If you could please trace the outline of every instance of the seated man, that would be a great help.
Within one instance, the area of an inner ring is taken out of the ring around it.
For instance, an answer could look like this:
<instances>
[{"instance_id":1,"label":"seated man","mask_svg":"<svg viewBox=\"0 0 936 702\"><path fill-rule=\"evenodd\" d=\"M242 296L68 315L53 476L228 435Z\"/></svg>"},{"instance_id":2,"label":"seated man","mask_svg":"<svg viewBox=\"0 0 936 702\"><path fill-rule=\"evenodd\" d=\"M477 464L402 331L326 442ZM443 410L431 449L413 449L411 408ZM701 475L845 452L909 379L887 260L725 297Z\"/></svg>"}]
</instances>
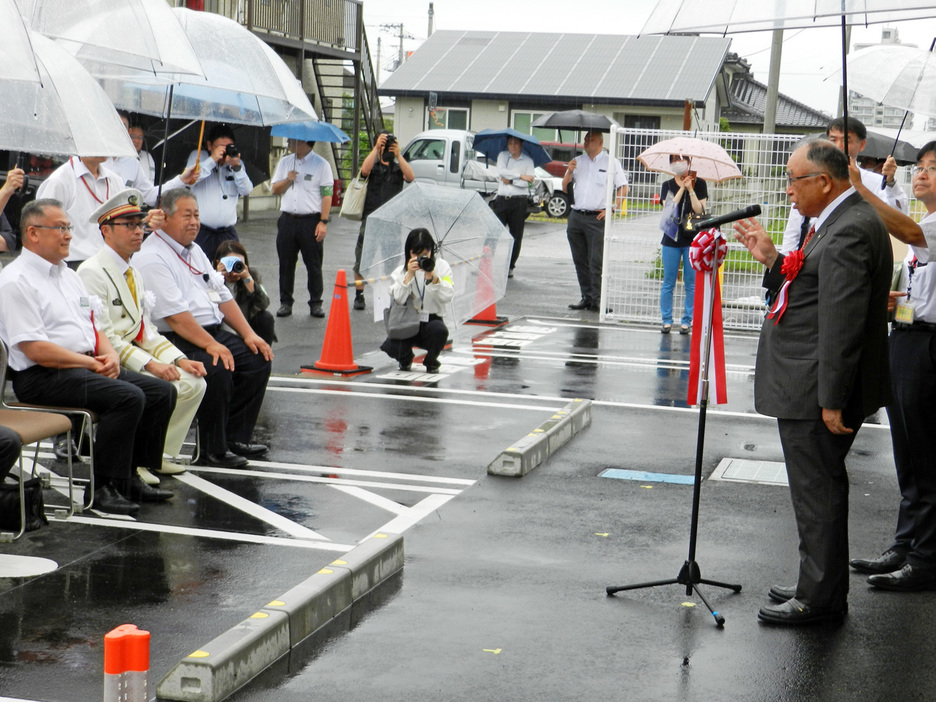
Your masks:
<instances>
[{"instance_id":1,"label":"seated man","mask_svg":"<svg viewBox=\"0 0 936 702\"><path fill-rule=\"evenodd\" d=\"M0 425L0 483L2 483L12 468L17 462L20 456L22 444L20 437L16 432L6 426Z\"/></svg>"},{"instance_id":2,"label":"seated man","mask_svg":"<svg viewBox=\"0 0 936 702\"><path fill-rule=\"evenodd\" d=\"M159 469L167 427L176 401L176 389L168 382L120 369L119 358L107 338L95 328L95 307L100 315L100 300L89 295L79 276L65 265L71 239L71 223L59 200L41 199L27 204L21 213L22 254L0 273L0 338L10 347L9 362L14 390L18 398L26 403L86 408L99 415L95 440L95 478L94 507L103 512L133 516L139 511L138 502L167 500L174 493L145 485L131 469L136 466Z\"/></svg>"},{"instance_id":3,"label":"seated man","mask_svg":"<svg viewBox=\"0 0 936 702\"><path fill-rule=\"evenodd\" d=\"M155 292L156 299L152 315L162 333L190 359L201 361L207 370L207 390L197 414L202 442L202 463L235 469L247 465L246 458L265 454L267 446L250 443L271 370L272 351L269 345L253 331L224 282L223 276L215 270L204 253L194 242L199 231L199 210L197 201L189 190L177 189L163 192L160 204L165 220L163 227L148 238L133 259L134 265L143 275L147 289ZM223 330L224 322L237 334Z\"/></svg>"},{"instance_id":4,"label":"seated man","mask_svg":"<svg viewBox=\"0 0 936 702\"><path fill-rule=\"evenodd\" d=\"M96 321L101 332L105 334L119 356L121 367L171 382L179 395L170 421L163 453L171 461L163 461L159 473L174 474L184 472L185 468L170 459L179 457L185 437L206 391L205 369L202 363L189 359L158 332L149 317L150 309L142 275L130 266L130 257L139 250L143 242L144 213L140 209L143 193L134 189L128 189L110 198L90 216L100 229L106 245L79 267L78 273L90 293L99 297L104 303L104 311ZM151 226L159 228L164 220L160 210L151 210L146 218ZM141 477L148 483L159 480L140 467Z\"/></svg>"}]
</instances>

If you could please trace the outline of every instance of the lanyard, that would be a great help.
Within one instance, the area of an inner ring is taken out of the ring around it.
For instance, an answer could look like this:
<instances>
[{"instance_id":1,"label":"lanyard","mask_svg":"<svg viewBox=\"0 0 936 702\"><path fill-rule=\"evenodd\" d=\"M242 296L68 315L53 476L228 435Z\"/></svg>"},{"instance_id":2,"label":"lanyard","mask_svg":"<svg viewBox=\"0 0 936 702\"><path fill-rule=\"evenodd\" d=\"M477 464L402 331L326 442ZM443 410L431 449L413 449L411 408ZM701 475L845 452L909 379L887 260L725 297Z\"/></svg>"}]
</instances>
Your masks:
<instances>
[{"instance_id":1,"label":"lanyard","mask_svg":"<svg viewBox=\"0 0 936 702\"><path fill-rule=\"evenodd\" d=\"M209 281L209 277L208 273L199 271L199 270L191 265L185 258L180 255L176 249L157 232L153 233L168 246L177 257L181 261L185 264L193 275L200 275L207 284Z\"/></svg>"},{"instance_id":2,"label":"lanyard","mask_svg":"<svg viewBox=\"0 0 936 702\"><path fill-rule=\"evenodd\" d=\"M105 200L101 200L96 194L96 193L88 184L83 174L77 177L79 178L94 200L100 204L104 204L109 198L109 179L105 177L106 191ZM75 172L75 168L71 156L69 159L69 164Z\"/></svg>"}]
</instances>

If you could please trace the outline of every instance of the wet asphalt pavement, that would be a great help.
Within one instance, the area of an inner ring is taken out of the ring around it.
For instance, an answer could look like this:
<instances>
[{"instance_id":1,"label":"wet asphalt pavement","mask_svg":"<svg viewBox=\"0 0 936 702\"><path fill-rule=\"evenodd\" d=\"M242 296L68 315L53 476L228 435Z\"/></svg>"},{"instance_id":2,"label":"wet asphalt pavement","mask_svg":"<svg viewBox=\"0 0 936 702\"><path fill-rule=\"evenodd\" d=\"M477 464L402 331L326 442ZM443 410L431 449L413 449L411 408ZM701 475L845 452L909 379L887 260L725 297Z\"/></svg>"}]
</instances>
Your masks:
<instances>
[{"instance_id":1,"label":"wet asphalt pavement","mask_svg":"<svg viewBox=\"0 0 936 702\"><path fill-rule=\"evenodd\" d=\"M102 635L127 621L152 632L151 688L179 660L380 529L403 531L406 555L404 572L381 589L351 633L323 632L229 699L290 702L328 695L354 700L929 700L936 683L932 661L936 595L872 592L858 574L851 576L850 614L842 626L789 630L760 626L755 618L770 585L793 583L797 565L795 528L785 485L704 480L697 559L704 577L743 585L741 594L703 585L704 594L728 621L719 629L702 603L676 585L605 596L606 586L675 577L687 556L691 485L599 477L607 468L685 476L693 474L698 412L685 406L689 338L647 327L600 324L596 314L567 310L579 298L561 224L528 224L523 255L498 312L512 321L496 338L485 328L456 329L439 376L401 375L377 347L384 336L371 311L350 313L355 357L375 372L349 379L299 375L299 367L319 359L326 322L304 315L305 294L298 293L294 316L278 322L275 366L256 437L271 444L270 460L254 462L248 471L196 470L163 483L177 492L170 505L145 505L137 521L105 519L89 514L30 533L0 552L53 558L60 568L36 578L0 578L0 695L30 700L71 701L101 699ZM754 336L728 335L729 405L709 410L702 475L708 479L723 458L782 461L775 422L752 413ZM858 436L850 460L852 553L873 556L889 543L898 499L888 432L868 424ZM521 479L486 476L487 463L573 398L593 398L592 424L545 464ZM239 230L276 306L275 219L257 212ZM337 268L351 266L357 224L335 219L326 242L326 289L331 290Z\"/></svg>"}]
</instances>

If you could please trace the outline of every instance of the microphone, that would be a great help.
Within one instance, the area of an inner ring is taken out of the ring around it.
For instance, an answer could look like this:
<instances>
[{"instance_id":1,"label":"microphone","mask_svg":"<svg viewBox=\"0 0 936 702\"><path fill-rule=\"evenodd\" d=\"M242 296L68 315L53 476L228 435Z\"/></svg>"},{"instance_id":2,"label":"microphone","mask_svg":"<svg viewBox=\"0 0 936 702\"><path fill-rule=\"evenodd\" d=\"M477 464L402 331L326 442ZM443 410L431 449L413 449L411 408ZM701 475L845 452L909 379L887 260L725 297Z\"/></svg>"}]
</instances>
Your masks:
<instances>
[{"instance_id":1,"label":"microphone","mask_svg":"<svg viewBox=\"0 0 936 702\"><path fill-rule=\"evenodd\" d=\"M718 227L722 225L761 214L761 205L755 204L723 215L708 217L696 220L690 219L691 229L697 231Z\"/></svg>"}]
</instances>

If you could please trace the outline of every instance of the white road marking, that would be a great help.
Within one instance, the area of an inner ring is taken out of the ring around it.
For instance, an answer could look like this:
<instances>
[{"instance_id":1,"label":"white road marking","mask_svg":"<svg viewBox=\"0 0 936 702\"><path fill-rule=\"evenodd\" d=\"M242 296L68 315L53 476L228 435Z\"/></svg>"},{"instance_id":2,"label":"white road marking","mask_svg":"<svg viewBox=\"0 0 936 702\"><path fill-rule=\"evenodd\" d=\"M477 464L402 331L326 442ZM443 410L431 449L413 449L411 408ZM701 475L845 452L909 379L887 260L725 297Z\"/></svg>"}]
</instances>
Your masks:
<instances>
[{"instance_id":1,"label":"white road marking","mask_svg":"<svg viewBox=\"0 0 936 702\"><path fill-rule=\"evenodd\" d=\"M107 519L93 518L76 515L64 521L68 523L77 523L94 526L103 526L123 528L144 531L164 533L258 544L277 545L345 553L357 545L326 543L304 539L292 539L245 533L148 523L144 522L130 522Z\"/></svg>"},{"instance_id":2,"label":"white road marking","mask_svg":"<svg viewBox=\"0 0 936 702\"><path fill-rule=\"evenodd\" d=\"M265 522L298 539L330 540L324 536L276 513L254 502L189 472L175 475L176 479L241 511L255 518Z\"/></svg>"},{"instance_id":3,"label":"white road marking","mask_svg":"<svg viewBox=\"0 0 936 702\"><path fill-rule=\"evenodd\" d=\"M374 531L369 536L379 533L387 532L392 533L402 533L445 504L455 496L448 496L437 494L425 498L402 514Z\"/></svg>"},{"instance_id":4,"label":"white road marking","mask_svg":"<svg viewBox=\"0 0 936 702\"><path fill-rule=\"evenodd\" d=\"M193 466L188 470L201 473L213 473L232 476L243 476L268 478L337 485L346 485L367 488L371 488L451 495L458 495L462 490L380 482L339 479L252 470L248 469L231 469L197 466Z\"/></svg>"},{"instance_id":5,"label":"white road marking","mask_svg":"<svg viewBox=\"0 0 936 702\"><path fill-rule=\"evenodd\" d=\"M450 478L435 476L353 469L328 466L322 466L251 460L249 465L264 467L277 468L285 470L302 471L340 475L351 475L361 477L383 478L445 484L469 486L475 484L477 480Z\"/></svg>"},{"instance_id":6,"label":"white road marking","mask_svg":"<svg viewBox=\"0 0 936 702\"><path fill-rule=\"evenodd\" d=\"M339 485L330 485L331 488L352 496L398 515L404 514L410 509L406 506L372 492L358 487Z\"/></svg>"}]
</instances>

